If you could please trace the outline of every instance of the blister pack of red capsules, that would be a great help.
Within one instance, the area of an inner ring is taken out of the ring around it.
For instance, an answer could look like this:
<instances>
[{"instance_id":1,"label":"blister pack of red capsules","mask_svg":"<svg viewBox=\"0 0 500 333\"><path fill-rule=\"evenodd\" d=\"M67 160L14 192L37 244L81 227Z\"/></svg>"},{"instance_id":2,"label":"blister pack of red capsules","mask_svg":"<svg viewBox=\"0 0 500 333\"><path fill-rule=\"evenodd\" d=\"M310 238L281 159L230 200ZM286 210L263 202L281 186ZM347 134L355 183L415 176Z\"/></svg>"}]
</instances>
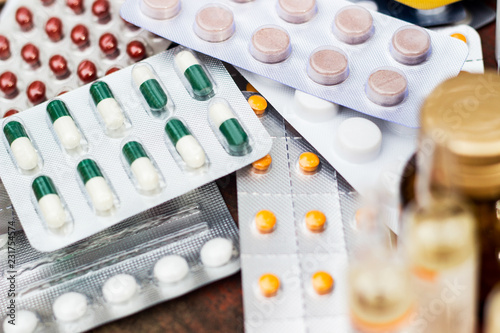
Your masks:
<instances>
[{"instance_id":1,"label":"blister pack of red capsules","mask_svg":"<svg viewBox=\"0 0 500 333\"><path fill-rule=\"evenodd\" d=\"M10 0L3 11L0 32L0 114L7 116L24 110L67 91L95 80L109 73L127 66L166 49L170 43L121 19L119 15L119 11L122 1L118 0L28 0L20 1Z\"/></svg>"}]
</instances>

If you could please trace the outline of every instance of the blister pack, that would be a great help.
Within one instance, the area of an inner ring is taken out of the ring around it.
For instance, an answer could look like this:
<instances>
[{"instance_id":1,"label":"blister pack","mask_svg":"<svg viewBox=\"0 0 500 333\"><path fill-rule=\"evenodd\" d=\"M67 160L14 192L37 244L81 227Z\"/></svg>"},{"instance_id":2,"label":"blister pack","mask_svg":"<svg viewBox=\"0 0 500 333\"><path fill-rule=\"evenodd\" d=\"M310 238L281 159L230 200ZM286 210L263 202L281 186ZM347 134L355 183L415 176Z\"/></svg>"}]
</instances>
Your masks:
<instances>
[{"instance_id":1,"label":"blister pack","mask_svg":"<svg viewBox=\"0 0 500 333\"><path fill-rule=\"evenodd\" d=\"M6 235L8 231L8 225L3 221L8 221L11 216L12 212L10 211L13 209L12 204L3 184L3 183L0 178L0 222L0 233L0 237L5 237L2 235ZM0 241L1 245L2 241Z\"/></svg>"},{"instance_id":2,"label":"blister pack","mask_svg":"<svg viewBox=\"0 0 500 333\"><path fill-rule=\"evenodd\" d=\"M0 282L0 291L6 296L0 299L0 318L3 322L3 333L20 332L81 332L142 310L153 305L180 296L209 283L233 274L240 269L238 230L215 183L211 183L129 219L123 223L66 248L49 253L42 253L31 247L24 233L19 230L9 237L9 245L3 247L1 251L5 257L14 250L18 254L14 265L3 259L0 266L3 278ZM13 278L15 282L15 296L7 293ZM18 223L15 213L9 221Z\"/></svg>"},{"instance_id":3,"label":"blister pack","mask_svg":"<svg viewBox=\"0 0 500 333\"><path fill-rule=\"evenodd\" d=\"M2 25L0 29L0 98L1 104L0 113L5 116L17 113L62 93L78 87L102 77L106 74L128 66L147 57L166 50L170 42L130 24L121 19L119 12L122 0L76 0L72 1L58 0L26 0L22 1L10 0L2 13Z\"/></svg>"},{"instance_id":4,"label":"blister pack","mask_svg":"<svg viewBox=\"0 0 500 333\"><path fill-rule=\"evenodd\" d=\"M467 56L467 48L458 41L345 1L314 0L297 2L288 0L270 1L226 1L218 0L208 4L193 0L156 1L152 0L127 0L121 8L122 16L131 22L166 38L250 71L319 97L367 114L411 127L419 127L419 110L425 98L439 83L458 74Z\"/></svg>"},{"instance_id":5,"label":"blister pack","mask_svg":"<svg viewBox=\"0 0 500 333\"><path fill-rule=\"evenodd\" d=\"M113 74L14 116L8 117L2 124L3 143L0 148L0 159L6 162L0 174L32 246L40 251L53 251L90 236L123 220L241 168L267 154L271 147L271 139L220 61L206 56L198 56L187 48L179 47L160 54Z\"/></svg>"}]
</instances>

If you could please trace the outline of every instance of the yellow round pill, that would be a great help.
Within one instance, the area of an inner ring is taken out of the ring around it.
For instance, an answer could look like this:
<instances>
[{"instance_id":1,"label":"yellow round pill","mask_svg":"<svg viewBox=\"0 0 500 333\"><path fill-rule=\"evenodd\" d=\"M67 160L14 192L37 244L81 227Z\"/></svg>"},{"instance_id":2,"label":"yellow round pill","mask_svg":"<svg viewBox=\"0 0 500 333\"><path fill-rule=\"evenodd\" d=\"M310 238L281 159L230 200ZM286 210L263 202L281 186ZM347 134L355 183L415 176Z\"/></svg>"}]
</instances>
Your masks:
<instances>
[{"instance_id":1,"label":"yellow round pill","mask_svg":"<svg viewBox=\"0 0 500 333\"><path fill-rule=\"evenodd\" d=\"M313 210L306 213L305 218L305 222L307 229L308 229L312 232L323 232L325 228L326 221L326 217L325 214L320 211L314 210Z\"/></svg>"},{"instance_id":2,"label":"yellow round pill","mask_svg":"<svg viewBox=\"0 0 500 333\"><path fill-rule=\"evenodd\" d=\"M253 92L257 92L255 93L259 92L249 83L247 83L246 86L246 91Z\"/></svg>"},{"instance_id":3,"label":"yellow round pill","mask_svg":"<svg viewBox=\"0 0 500 333\"><path fill-rule=\"evenodd\" d=\"M253 95L248 98L248 102L252 109L256 115L262 115L266 110L268 105L266 99L259 95Z\"/></svg>"},{"instance_id":4,"label":"yellow round pill","mask_svg":"<svg viewBox=\"0 0 500 333\"><path fill-rule=\"evenodd\" d=\"M316 171L318 167L320 162L319 157L315 154L311 152L305 152L300 155L299 160L299 166L302 171L310 173Z\"/></svg>"},{"instance_id":5,"label":"yellow round pill","mask_svg":"<svg viewBox=\"0 0 500 333\"><path fill-rule=\"evenodd\" d=\"M267 155L260 159L252 163L252 167L257 171L264 172L268 170L272 162L272 158L271 155L267 154Z\"/></svg>"},{"instance_id":6,"label":"yellow round pill","mask_svg":"<svg viewBox=\"0 0 500 333\"><path fill-rule=\"evenodd\" d=\"M454 34L449 35L454 38L458 39L464 42L465 43L467 43L467 38L462 34L458 33L454 33Z\"/></svg>"},{"instance_id":7,"label":"yellow round pill","mask_svg":"<svg viewBox=\"0 0 500 333\"><path fill-rule=\"evenodd\" d=\"M256 214L255 219L254 217L256 227L259 232L265 234L271 233L274 231L276 223L276 217L273 212L272 212L268 210L261 210Z\"/></svg>"},{"instance_id":8,"label":"yellow round pill","mask_svg":"<svg viewBox=\"0 0 500 333\"><path fill-rule=\"evenodd\" d=\"M319 272L314 273L312 277L312 285L316 293L320 295L324 295L330 293L333 289L334 284L334 280L331 275L326 272L322 271L317 271Z\"/></svg>"},{"instance_id":9,"label":"yellow round pill","mask_svg":"<svg viewBox=\"0 0 500 333\"><path fill-rule=\"evenodd\" d=\"M280 285L280 281L278 277L272 274L267 273L261 276L259 280L259 287L262 295L266 297L271 297L275 296L278 292Z\"/></svg>"}]
</instances>

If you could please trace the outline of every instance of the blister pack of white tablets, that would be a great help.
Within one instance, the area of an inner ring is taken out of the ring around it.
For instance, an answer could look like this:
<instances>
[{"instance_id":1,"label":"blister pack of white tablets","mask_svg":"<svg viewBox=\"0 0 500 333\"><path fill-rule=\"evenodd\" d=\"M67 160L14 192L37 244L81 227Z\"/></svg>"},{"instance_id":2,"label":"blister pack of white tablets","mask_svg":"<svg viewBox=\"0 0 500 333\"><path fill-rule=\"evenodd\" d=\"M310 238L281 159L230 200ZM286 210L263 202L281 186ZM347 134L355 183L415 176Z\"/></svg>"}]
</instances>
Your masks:
<instances>
[{"instance_id":1,"label":"blister pack of white tablets","mask_svg":"<svg viewBox=\"0 0 500 333\"><path fill-rule=\"evenodd\" d=\"M82 332L110 321L133 314L153 305L180 296L209 283L233 274L240 269L238 231L215 183L211 183L129 219L123 223L66 248L49 253L42 253L31 247L23 232L15 232L15 245L9 245L19 253L12 267L3 259L0 265L3 278L0 282L0 290L5 296L0 299L0 315L5 333L20 332ZM15 276L15 296L8 294L10 284L9 275Z\"/></svg>"},{"instance_id":2,"label":"blister pack of white tablets","mask_svg":"<svg viewBox=\"0 0 500 333\"><path fill-rule=\"evenodd\" d=\"M40 251L53 251L90 236L126 219L239 169L266 155L271 147L271 139L220 61L207 56L197 55L188 49L178 47L158 55L14 116L6 118L2 125L3 144L0 144L0 159L6 162L0 174L32 246Z\"/></svg>"},{"instance_id":3,"label":"blister pack of white tablets","mask_svg":"<svg viewBox=\"0 0 500 333\"><path fill-rule=\"evenodd\" d=\"M375 117L412 127L419 127L419 110L425 98L438 84L458 74L467 56L467 47L456 40L367 9L343 0L309 0L305 1L285 0L228 1L224 0L215 0L209 3L192 0L127 0L122 7L121 14L126 20L173 41L250 71L277 81L297 89Z\"/></svg>"}]
</instances>

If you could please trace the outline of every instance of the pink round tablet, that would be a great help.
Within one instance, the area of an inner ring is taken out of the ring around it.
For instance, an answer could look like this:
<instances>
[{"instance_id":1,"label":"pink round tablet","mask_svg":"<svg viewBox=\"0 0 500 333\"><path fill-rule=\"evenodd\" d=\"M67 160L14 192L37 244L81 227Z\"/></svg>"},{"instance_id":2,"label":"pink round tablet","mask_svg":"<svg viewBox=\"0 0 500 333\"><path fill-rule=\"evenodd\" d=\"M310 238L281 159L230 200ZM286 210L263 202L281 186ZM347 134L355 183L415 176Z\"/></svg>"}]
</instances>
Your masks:
<instances>
[{"instance_id":1,"label":"pink round tablet","mask_svg":"<svg viewBox=\"0 0 500 333\"><path fill-rule=\"evenodd\" d=\"M291 47L290 38L287 32L283 28L272 25L268 25L258 28L252 35L250 46L250 52L256 60L266 63L277 63L286 60L291 53Z\"/></svg>"},{"instance_id":2,"label":"pink round tablet","mask_svg":"<svg viewBox=\"0 0 500 333\"><path fill-rule=\"evenodd\" d=\"M367 97L373 102L382 106L394 106L401 103L406 97L408 93L408 85L406 77L398 70L394 68L380 68L375 71L369 76L366 88Z\"/></svg>"},{"instance_id":3,"label":"pink round tablet","mask_svg":"<svg viewBox=\"0 0 500 333\"><path fill-rule=\"evenodd\" d=\"M310 20L314 17L317 12L316 0L278 0L277 5L277 11L279 16L284 20L291 23L297 24L304 23Z\"/></svg>"},{"instance_id":4,"label":"pink round tablet","mask_svg":"<svg viewBox=\"0 0 500 333\"><path fill-rule=\"evenodd\" d=\"M310 56L307 69L307 72L310 78L317 83L324 85L333 85L338 84L346 80L349 74L348 57L343 51L335 47L330 46L326 46L315 49Z\"/></svg>"},{"instance_id":5,"label":"pink round tablet","mask_svg":"<svg viewBox=\"0 0 500 333\"><path fill-rule=\"evenodd\" d=\"M231 10L224 6L216 4L210 4L202 8L197 12L195 20L194 29L195 33L202 39L209 42L220 42L229 39L234 34L235 26L233 14Z\"/></svg>"},{"instance_id":6,"label":"pink round tablet","mask_svg":"<svg viewBox=\"0 0 500 333\"><path fill-rule=\"evenodd\" d=\"M160 20L169 19L177 15L181 8L181 4L180 0L142 0L140 3L140 8L143 13L151 18Z\"/></svg>"},{"instance_id":7,"label":"pink round tablet","mask_svg":"<svg viewBox=\"0 0 500 333\"><path fill-rule=\"evenodd\" d=\"M373 17L367 9L357 5L351 5L344 7L336 14L333 25L333 31L338 39L348 44L359 44L363 43L371 37L374 33Z\"/></svg>"},{"instance_id":8,"label":"pink round tablet","mask_svg":"<svg viewBox=\"0 0 500 333\"><path fill-rule=\"evenodd\" d=\"M427 31L419 27L410 25L399 28L393 35L391 46L391 53L394 59L401 63L408 65L416 65L425 61L429 56L431 52L431 40Z\"/></svg>"}]
</instances>

